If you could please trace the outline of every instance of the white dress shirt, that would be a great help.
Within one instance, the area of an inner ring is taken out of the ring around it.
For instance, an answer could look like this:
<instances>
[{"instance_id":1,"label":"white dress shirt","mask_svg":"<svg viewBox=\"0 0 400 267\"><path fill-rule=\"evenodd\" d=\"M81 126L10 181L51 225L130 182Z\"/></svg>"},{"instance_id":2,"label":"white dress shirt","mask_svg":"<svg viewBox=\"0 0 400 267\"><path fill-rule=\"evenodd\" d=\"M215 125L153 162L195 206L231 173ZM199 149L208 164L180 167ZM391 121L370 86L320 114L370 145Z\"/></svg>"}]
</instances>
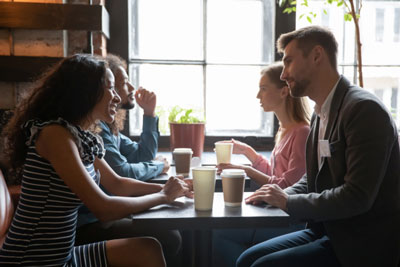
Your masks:
<instances>
[{"instance_id":1,"label":"white dress shirt","mask_svg":"<svg viewBox=\"0 0 400 267\"><path fill-rule=\"evenodd\" d=\"M338 84L341 78L341 75L338 80L334 86L325 100L321 108L317 105L315 105L315 111L317 115L318 115L320 119L319 126L318 141L318 164L319 168L321 167L322 159L323 157L321 151L321 142L323 142L324 137L329 118L330 109L334 93L335 93Z\"/></svg>"}]
</instances>

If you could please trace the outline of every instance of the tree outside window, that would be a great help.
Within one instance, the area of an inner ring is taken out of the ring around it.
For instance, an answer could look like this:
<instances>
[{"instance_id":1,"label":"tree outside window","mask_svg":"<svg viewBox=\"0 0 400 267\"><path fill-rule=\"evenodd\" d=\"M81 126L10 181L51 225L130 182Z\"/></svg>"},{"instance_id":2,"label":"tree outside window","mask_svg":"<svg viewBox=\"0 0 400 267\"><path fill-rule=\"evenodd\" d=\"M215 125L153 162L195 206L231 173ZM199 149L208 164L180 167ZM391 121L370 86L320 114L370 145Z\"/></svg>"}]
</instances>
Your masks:
<instances>
[{"instance_id":1,"label":"tree outside window","mask_svg":"<svg viewBox=\"0 0 400 267\"><path fill-rule=\"evenodd\" d=\"M363 0L359 24L360 22L363 63L364 88L372 92L381 99L393 116L400 130L400 111L399 107L400 99L398 92L400 85L400 47L398 39L399 34L400 20L399 15L400 5L400 1L377 1ZM355 31L353 23L345 22L343 18L346 11L344 7L338 7L334 5L325 5L323 1L314 0L316 1L308 1L309 7L305 7L298 3L297 6L297 17L296 28L298 28L311 25L309 21L299 18L301 14L310 12L310 9L319 15L312 19L312 24L327 26L334 32L339 44L339 56L338 61L340 73L351 79L354 83L358 85ZM322 9L327 10L326 14L323 12L318 12ZM329 14L328 19L324 17Z\"/></svg>"}]
</instances>

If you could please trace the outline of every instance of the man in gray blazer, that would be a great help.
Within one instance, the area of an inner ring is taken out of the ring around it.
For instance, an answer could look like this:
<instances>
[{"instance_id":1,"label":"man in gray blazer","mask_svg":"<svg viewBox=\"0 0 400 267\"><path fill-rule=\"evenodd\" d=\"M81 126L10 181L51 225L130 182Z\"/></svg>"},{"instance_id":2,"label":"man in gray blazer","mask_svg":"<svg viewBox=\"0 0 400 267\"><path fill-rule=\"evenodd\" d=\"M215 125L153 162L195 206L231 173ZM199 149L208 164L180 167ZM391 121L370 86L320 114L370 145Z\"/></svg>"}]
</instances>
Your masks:
<instances>
[{"instance_id":1,"label":"man in gray blazer","mask_svg":"<svg viewBox=\"0 0 400 267\"><path fill-rule=\"evenodd\" d=\"M269 240L250 248L239 257L237 266L389 266L398 266L400 255L400 164L398 132L391 116L379 99L365 90L353 85L337 72L337 43L333 35L329 30L316 26L310 26L280 36L277 43L279 52L283 52L284 68L280 78L286 81L293 96L307 96L317 103L311 124L311 131L306 144L306 173L298 183L284 190L274 185L265 185L246 200L247 203L266 202L284 210L292 217L309 223L307 229Z\"/></svg>"}]
</instances>

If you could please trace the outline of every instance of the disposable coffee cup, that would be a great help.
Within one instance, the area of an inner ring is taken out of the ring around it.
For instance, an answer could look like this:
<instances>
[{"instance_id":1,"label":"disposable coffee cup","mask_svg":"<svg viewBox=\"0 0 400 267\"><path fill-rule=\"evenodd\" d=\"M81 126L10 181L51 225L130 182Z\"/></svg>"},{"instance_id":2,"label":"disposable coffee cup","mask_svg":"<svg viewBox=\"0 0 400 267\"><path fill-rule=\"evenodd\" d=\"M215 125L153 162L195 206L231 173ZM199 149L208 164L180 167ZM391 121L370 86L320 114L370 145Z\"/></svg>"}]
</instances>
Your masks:
<instances>
[{"instance_id":1,"label":"disposable coffee cup","mask_svg":"<svg viewBox=\"0 0 400 267\"><path fill-rule=\"evenodd\" d=\"M221 174L222 183L224 199L225 205L233 207L237 206L241 206L243 199L244 184L246 175L244 170L240 169L224 169Z\"/></svg>"},{"instance_id":2,"label":"disposable coffee cup","mask_svg":"<svg viewBox=\"0 0 400 267\"><path fill-rule=\"evenodd\" d=\"M193 152L192 149L188 148L175 148L173 152L173 157L175 164L176 174L179 175L183 175L184 177L188 177L190 172L190 168L192 157Z\"/></svg>"},{"instance_id":3,"label":"disposable coffee cup","mask_svg":"<svg viewBox=\"0 0 400 267\"><path fill-rule=\"evenodd\" d=\"M212 210L213 204L217 168L213 167L198 167L192 169L194 197L195 210L203 211Z\"/></svg>"},{"instance_id":4,"label":"disposable coffee cup","mask_svg":"<svg viewBox=\"0 0 400 267\"><path fill-rule=\"evenodd\" d=\"M231 163L231 158L233 147L233 143L223 142L216 142L215 145L215 149L217 161L217 164L224 163Z\"/></svg>"}]
</instances>

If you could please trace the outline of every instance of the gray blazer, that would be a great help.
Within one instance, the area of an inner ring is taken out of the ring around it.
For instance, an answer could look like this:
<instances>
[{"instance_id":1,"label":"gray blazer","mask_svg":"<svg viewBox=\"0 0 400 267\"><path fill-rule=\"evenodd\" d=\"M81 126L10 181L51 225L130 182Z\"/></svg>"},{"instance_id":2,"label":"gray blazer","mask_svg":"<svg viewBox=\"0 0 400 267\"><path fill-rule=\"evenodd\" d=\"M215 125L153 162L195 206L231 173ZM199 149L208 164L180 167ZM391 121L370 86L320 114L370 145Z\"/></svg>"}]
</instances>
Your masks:
<instances>
[{"instance_id":1,"label":"gray blazer","mask_svg":"<svg viewBox=\"0 0 400 267\"><path fill-rule=\"evenodd\" d=\"M348 80L342 77L333 96L326 133L323 139L329 140L331 156L324 158L320 169L318 168L317 155L319 117L314 114L311 123L311 128L306 147L306 173L299 182L284 190L289 194L287 206L289 214L295 218L309 222L310 226L322 226L331 241L337 257L343 266L398 266L400 255L400 162L398 133L391 116L384 106L376 97L365 90L351 85Z\"/></svg>"}]
</instances>

